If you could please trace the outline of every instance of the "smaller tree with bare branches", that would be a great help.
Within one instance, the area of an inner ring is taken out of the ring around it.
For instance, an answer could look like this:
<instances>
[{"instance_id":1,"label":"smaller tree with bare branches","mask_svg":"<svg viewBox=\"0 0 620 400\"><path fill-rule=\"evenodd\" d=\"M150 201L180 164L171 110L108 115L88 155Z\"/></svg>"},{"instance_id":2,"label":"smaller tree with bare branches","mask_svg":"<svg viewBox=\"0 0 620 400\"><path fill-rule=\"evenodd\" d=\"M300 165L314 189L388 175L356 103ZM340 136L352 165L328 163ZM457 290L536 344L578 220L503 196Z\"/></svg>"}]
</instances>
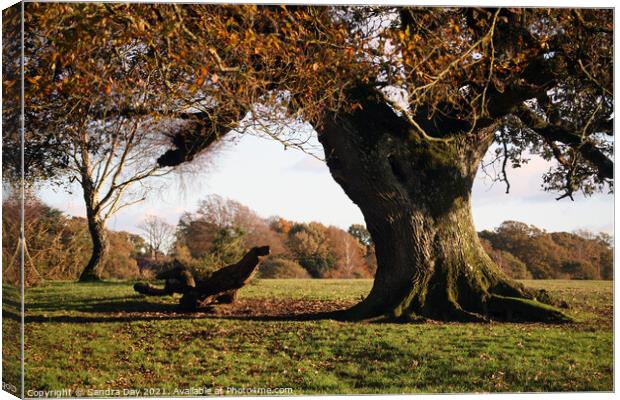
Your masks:
<instances>
[{"instance_id":1,"label":"smaller tree with bare branches","mask_svg":"<svg viewBox=\"0 0 620 400\"><path fill-rule=\"evenodd\" d=\"M146 179L165 175L170 172L171 168L162 168L154 161L153 146L149 139L149 132L145 123L119 118L112 124L97 123L93 130L77 131L70 138L70 179L78 182L82 189L89 230L93 243L93 251L89 262L80 277L80 281L98 280L97 269L102 263L107 253L107 241L105 235L105 225L111 216L123 208L144 200L149 187Z\"/></svg>"},{"instance_id":2,"label":"smaller tree with bare branches","mask_svg":"<svg viewBox=\"0 0 620 400\"><path fill-rule=\"evenodd\" d=\"M162 219L153 215L151 215L146 217L139 227L144 233L149 252L149 256L155 260L157 260L158 255L163 253L173 244L175 237L175 228L171 225L167 223Z\"/></svg>"}]
</instances>

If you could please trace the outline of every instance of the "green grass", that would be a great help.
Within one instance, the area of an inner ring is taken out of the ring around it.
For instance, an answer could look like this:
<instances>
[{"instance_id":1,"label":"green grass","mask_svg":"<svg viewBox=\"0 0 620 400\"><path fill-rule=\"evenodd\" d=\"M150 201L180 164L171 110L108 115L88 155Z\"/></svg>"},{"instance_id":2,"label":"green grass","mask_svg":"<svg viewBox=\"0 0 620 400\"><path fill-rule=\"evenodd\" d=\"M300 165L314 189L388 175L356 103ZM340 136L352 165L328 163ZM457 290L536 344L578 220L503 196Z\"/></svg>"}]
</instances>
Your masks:
<instances>
[{"instance_id":1,"label":"green grass","mask_svg":"<svg viewBox=\"0 0 620 400\"><path fill-rule=\"evenodd\" d=\"M527 286L545 288L569 302L572 307L569 312L580 322L564 325L499 323L485 324L439 323L408 324L320 321L304 322L234 318L174 313L175 298L145 298L134 293L131 282L81 284L58 282L27 290L26 360L26 390L79 389L136 389L155 388L150 394L175 395L174 389L243 387L248 388L291 387L294 394L321 393L355 393L609 391L613 390L612 282L528 281ZM371 280L260 280L239 291L240 298L247 301L271 298L354 302L370 290Z\"/></svg>"},{"instance_id":2,"label":"green grass","mask_svg":"<svg viewBox=\"0 0 620 400\"><path fill-rule=\"evenodd\" d=\"M4 285L3 289L2 342L2 381L7 384L4 389L15 395L19 395L21 391L21 326L19 317L21 312L21 291L16 288ZM17 316L17 318L10 318L10 316Z\"/></svg>"}]
</instances>

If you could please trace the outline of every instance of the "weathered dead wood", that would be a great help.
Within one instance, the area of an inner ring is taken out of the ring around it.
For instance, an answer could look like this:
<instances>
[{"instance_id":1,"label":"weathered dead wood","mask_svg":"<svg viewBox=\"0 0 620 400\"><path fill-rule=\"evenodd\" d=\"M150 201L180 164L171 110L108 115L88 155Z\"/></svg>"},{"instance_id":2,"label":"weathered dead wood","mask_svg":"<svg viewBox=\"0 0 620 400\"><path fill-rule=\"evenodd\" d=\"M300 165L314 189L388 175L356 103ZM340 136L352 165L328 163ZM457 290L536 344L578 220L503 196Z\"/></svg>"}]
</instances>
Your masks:
<instances>
[{"instance_id":1,"label":"weathered dead wood","mask_svg":"<svg viewBox=\"0 0 620 400\"><path fill-rule=\"evenodd\" d=\"M184 294L196 286L195 280L190 270L182 263L175 259L173 262L173 268L162 272L156 275L156 279L165 279L165 284L164 288L159 288L148 283L136 283L133 288L138 292L142 294L154 296L162 296L171 295L175 293Z\"/></svg>"},{"instance_id":2,"label":"weathered dead wood","mask_svg":"<svg viewBox=\"0 0 620 400\"><path fill-rule=\"evenodd\" d=\"M150 284L136 283L133 288L141 294L157 296L171 295L175 293L184 294L180 301L180 306L184 309L190 310L213 303L233 303L236 298L238 289L246 285L254 274L260 262L260 256L267 256L270 252L269 246L253 247L238 263L221 268L203 280L196 282L190 270L180 262L175 260L173 268L157 275L157 279L166 279L164 288L159 288Z\"/></svg>"}]
</instances>

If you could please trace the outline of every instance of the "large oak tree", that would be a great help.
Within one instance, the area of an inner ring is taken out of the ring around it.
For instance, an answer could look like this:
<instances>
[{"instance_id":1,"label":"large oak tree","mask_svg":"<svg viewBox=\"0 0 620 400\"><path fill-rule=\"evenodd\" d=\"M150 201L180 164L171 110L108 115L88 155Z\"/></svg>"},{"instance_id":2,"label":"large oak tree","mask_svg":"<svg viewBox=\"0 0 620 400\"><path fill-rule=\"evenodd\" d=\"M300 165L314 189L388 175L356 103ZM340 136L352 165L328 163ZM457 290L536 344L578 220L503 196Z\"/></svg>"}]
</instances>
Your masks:
<instances>
[{"instance_id":1,"label":"large oak tree","mask_svg":"<svg viewBox=\"0 0 620 400\"><path fill-rule=\"evenodd\" d=\"M140 43L154 70L152 83L159 85L147 107L111 108L105 112L121 115L166 114L188 122L168 131L174 146L159 158L160 165L169 166L186 162L230 132L260 130L290 145L304 145L294 133L310 124L318 134L331 174L362 212L376 249L378 266L373 289L364 301L337 316L350 319L364 319L387 315L402 318L426 317L450 320L474 320L510 317L531 320L563 320L561 312L540 303L551 299L507 278L485 253L477 237L471 214L471 187L483 156L493 147L501 166L498 178L509 184L506 174L507 165L519 165L526 151L554 161L554 167L543 176L546 189L558 192L561 199L570 199L581 190L585 195L612 188L613 82L612 10L593 9L529 9L241 6L187 5L98 5L62 5L78 11L82 21L108 19L123 24L124 34ZM38 10L43 17L58 5L41 5Z\"/></svg>"}]
</instances>

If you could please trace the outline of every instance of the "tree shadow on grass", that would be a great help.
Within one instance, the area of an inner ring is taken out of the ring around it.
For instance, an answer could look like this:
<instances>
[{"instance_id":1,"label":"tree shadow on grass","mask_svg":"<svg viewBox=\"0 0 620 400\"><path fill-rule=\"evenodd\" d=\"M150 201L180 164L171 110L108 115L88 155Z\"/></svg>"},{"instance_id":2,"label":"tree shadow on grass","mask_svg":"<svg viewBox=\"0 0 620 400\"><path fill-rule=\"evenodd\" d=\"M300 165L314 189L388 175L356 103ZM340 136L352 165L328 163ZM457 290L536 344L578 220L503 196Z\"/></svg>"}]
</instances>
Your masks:
<instances>
[{"instance_id":1,"label":"tree shadow on grass","mask_svg":"<svg viewBox=\"0 0 620 400\"><path fill-rule=\"evenodd\" d=\"M152 321L179 320L194 320L201 319L224 320L243 321L266 322L291 322L314 321L331 319L338 320L335 316L337 312L308 313L304 314L286 315L240 316L231 316L201 313L175 313L166 314L160 309L158 313L153 315L145 314L140 315L126 314L101 316L77 315L26 315L24 319L25 323L106 323ZM4 310L2 316L19 322L21 320L19 314Z\"/></svg>"},{"instance_id":2,"label":"tree shadow on grass","mask_svg":"<svg viewBox=\"0 0 620 400\"><path fill-rule=\"evenodd\" d=\"M83 298L70 293L64 294L52 292L44 296L34 296L27 300L25 322L42 323L92 323L211 319L261 322L280 321L350 320L351 316L345 311L355 304L356 300L329 300L298 298L246 298L242 297L233 304L212 305L190 312L179 309L178 298L172 297L152 297L130 292L114 293L97 293L95 297ZM367 322L384 323L430 323L427 319L398 318L383 316ZM19 310L9 307L14 304L5 304L3 311L7 318L21 320ZM513 320L510 322L525 322Z\"/></svg>"},{"instance_id":3,"label":"tree shadow on grass","mask_svg":"<svg viewBox=\"0 0 620 400\"><path fill-rule=\"evenodd\" d=\"M114 297L79 299L34 299L26 304L25 323L91 323L178 320L189 320L210 319L265 322L276 321L287 321L294 322L324 320L347 320L346 310L354 304L354 300L346 301L310 299L245 298L229 305L212 305L190 312L180 309L176 299L169 297L148 297L137 294L125 294ZM385 323L428 323L428 320L396 319L385 316L366 322ZM19 311L4 307L3 312L4 316L17 321L21 320Z\"/></svg>"},{"instance_id":4,"label":"tree shadow on grass","mask_svg":"<svg viewBox=\"0 0 620 400\"><path fill-rule=\"evenodd\" d=\"M145 315L137 316L129 315L109 316L105 317L95 316L60 315L54 316L34 315L25 317L25 323L103 323L163 321L168 320L192 320L203 319L222 320L243 321L266 322L293 322L314 321L339 318L332 318L332 313L315 313L292 315L256 316L230 316L208 315L196 315L192 313L188 314L160 315ZM5 317L19 321L19 315L5 311Z\"/></svg>"},{"instance_id":5,"label":"tree shadow on grass","mask_svg":"<svg viewBox=\"0 0 620 400\"><path fill-rule=\"evenodd\" d=\"M77 299L66 301L39 301L27 302L25 307L27 311L32 311L36 313L47 312L82 312L105 313L134 312L157 312L155 311L167 312L174 311L178 305L173 303L145 301L140 295L134 296L127 296L107 298Z\"/></svg>"},{"instance_id":6,"label":"tree shadow on grass","mask_svg":"<svg viewBox=\"0 0 620 400\"><path fill-rule=\"evenodd\" d=\"M221 319L244 321L308 321L326 319L336 319L342 310L347 308L351 304L334 301L312 300L250 299L245 299L230 305L214 305L201 308L195 311L189 312L181 310L178 303L150 301L148 297L136 295L111 298L68 301L33 301L26 304L26 315L24 319L26 323L87 323L122 322L173 320ZM4 308L3 313L6 317L19 321L21 319L19 313Z\"/></svg>"}]
</instances>

